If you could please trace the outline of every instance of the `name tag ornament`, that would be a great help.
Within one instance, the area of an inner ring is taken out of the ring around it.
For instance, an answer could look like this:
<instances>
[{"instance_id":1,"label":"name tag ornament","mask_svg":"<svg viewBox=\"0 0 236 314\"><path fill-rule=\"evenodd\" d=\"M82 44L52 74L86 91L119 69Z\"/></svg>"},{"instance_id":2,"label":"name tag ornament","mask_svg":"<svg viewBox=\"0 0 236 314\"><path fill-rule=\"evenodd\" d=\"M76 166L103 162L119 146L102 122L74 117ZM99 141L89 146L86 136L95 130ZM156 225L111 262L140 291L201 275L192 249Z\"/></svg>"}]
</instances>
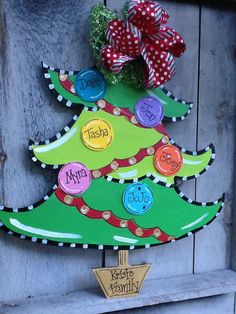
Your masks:
<instances>
[{"instance_id":1,"label":"name tag ornament","mask_svg":"<svg viewBox=\"0 0 236 314\"><path fill-rule=\"evenodd\" d=\"M151 190L146 184L139 183L135 183L130 185L129 185L124 192L123 197L123 204L127 211L131 213L132 214L139 215L143 214L148 211L151 207L153 203L153 194Z\"/></svg>"},{"instance_id":2,"label":"name tag ornament","mask_svg":"<svg viewBox=\"0 0 236 314\"><path fill-rule=\"evenodd\" d=\"M89 187L91 183L91 174L89 170L84 164L77 162L73 162L67 164L60 169L58 176L58 182L61 189L66 193L70 195L79 195L85 192Z\"/></svg>"},{"instance_id":3,"label":"name tag ornament","mask_svg":"<svg viewBox=\"0 0 236 314\"><path fill-rule=\"evenodd\" d=\"M89 121L83 126L81 130L81 134L82 140L85 146L92 150L97 151L101 151L107 149L111 144L113 140L114 136L113 130L110 124L106 121L102 119L94 119Z\"/></svg>"},{"instance_id":4,"label":"name tag ornament","mask_svg":"<svg viewBox=\"0 0 236 314\"><path fill-rule=\"evenodd\" d=\"M175 174L179 171L183 164L183 158L181 152L178 148L178 147L171 145L164 145L157 150L154 157L154 163L155 167L159 173L165 176L171 176Z\"/></svg>"},{"instance_id":5,"label":"name tag ornament","mask_svg":"<svg viewBox=\"0 0 236 314\"><path fill-rule=\"evenodd\" d=\"M90 102L98 101L100 99L105 95L106 89L106 82L102 74L98 71L94 69L86 69L78 73L75 83L75 90L79 97L84 100Z\"/></svg>"},{"instance_id":6,"label":"name tag ornament","mask_svg":"<svg viewBox=\"0 0 236 314\"><path fill-rule=\"evenodd\" d=\"M164 116L164 111L163 106L159 100L157 98L153 97L143 97L136 103L135 108L135 116L138 122L145 127L152 128L160 124Z\"/></svg>"}]
</instances>

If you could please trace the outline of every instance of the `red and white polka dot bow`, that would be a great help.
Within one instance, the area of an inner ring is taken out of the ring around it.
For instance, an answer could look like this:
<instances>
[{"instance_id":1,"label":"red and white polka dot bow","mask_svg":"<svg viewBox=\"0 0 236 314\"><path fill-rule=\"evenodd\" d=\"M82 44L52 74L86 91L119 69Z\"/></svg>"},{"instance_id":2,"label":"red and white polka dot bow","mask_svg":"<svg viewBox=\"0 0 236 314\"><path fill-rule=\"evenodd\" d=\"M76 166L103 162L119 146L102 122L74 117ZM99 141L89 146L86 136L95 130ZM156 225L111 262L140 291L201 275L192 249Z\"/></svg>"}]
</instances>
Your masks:
<instances>
[{"instance_id":1,"label":"red and white polka dot bow","mask_svg":"<svg viewBox=\"0 0 236 314\"><path fill-rule=\"evenodd\" d=\"M119 73L126 64L142 56L146 64L145 88L157 87L170 80L175 73L174 57L180 57L184 52L186 47L184 42L180 35L173 29L165 25L169 16L161 6L157 2L142 0L132 0L129 5L128 18L125 22L118 19L111 20L107 28L106 33L107 45L101 49L101 59L103 64L113 72Z\"/></svg>"}]
</instances>

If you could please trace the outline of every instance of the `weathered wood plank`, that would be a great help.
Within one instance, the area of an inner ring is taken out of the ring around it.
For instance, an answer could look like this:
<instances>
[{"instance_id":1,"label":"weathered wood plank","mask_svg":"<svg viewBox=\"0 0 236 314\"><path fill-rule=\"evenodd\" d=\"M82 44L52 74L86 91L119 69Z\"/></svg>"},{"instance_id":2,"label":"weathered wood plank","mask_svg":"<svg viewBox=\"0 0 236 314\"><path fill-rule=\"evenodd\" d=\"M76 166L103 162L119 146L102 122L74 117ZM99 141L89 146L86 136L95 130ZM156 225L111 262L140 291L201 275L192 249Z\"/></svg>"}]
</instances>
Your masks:
<instances>
[{"instance_id":1,"label":"weathered wood plank","mask_svg":"<svg viewBox=\"0 0 236 314\"><path fill-rule=\"evenodd\" d=\"M58 297L53 296L49 297L41 297L34 299L29 299L22 302L16 302L7 304L0 306L0 313L9 314L48 314L55 313L59 314L66 313L71 314L84 313L88 314L103 313L108 313L132 308L132 314L135 308L142 308L140 312L145 310L141 307L152 305L186 300L218 295L226 293L232 293L236 288L236 273L228 270L202 274L180 276L169 278L149 280L144 283L144 286L139 296L134 298L104 299L103 295L96 289L91 289L70 293L66 295ZM183 302L181 306L177 304L171 306L174 310L176 307L179 313L187 313L187 308L192 309L188 313L195 313L198 306L197 302L189 302L186 307ZM231 297L231 302L225 302L223 307L218 308L222 310L221 314L228 313L233 314L233 311L225 311L228 309L233 309L233 301ZM170 305L163 305L162 309L168 313L167 310ZM213 301L218 304L216 297ZM209 313L207 312L199 311L199 313ZM180 311L183 307L183 312ZM204 303L207 305L207 301ZM215 310L217 311L217 305Z\"/></svg>"},{"instance_id":2,"label":"weathered wood plank","mask_svg":"<svg viewBox=\"0 0 236 314\"><path fill-rule=\"evenodd\" d=\"M154 314L158 313L165 314L200 314L198 313L207 314L234 314L234 293L206 298L175 303L170 303L156 306L146 307L139 309L135 309L118 312L115 314L130 314L128 313L135 314Z\"/></svg>"},{"instance_id":3,"label":"weathered wood plank","mask_svg":"<svg viewBox=\"0 0 236 314\"><path fill-rule=\"evenodd\" d=\"M182 35L186 42L187 46L187 53L181 58L176 60L177 66L176 76L166 85L177 97L196 102L189 117L183 121L167 125L170 136L180 145L187 149L196 150L197 112L197 107L198 67L198 46L199 24L199 9L198 5L191 3L169 3L165 1L159 1L170 15L169 25L176 28ZM130 253L130 263L138 263L143 261L145 256L145 262L153 263L150 272L149 277L153 278L169 276L187 273L191 273L193 265L193 238L188 238L178 242L158 247L151 248L147 250L138 250ZM192 180L182 185L181 189L190 197L194 197L195 189L195 184ZM107 0L108 7L120 11L125 1ZM106 261L107 265L116 263L116 254L108 252L106 254ZM183 13L184 15L185 23L183 23Z\"/></svg>"},{"instance_id":4,"label":"weathered wood plank","mask_svg":"<svg viewBox=\"0 0 236 314\"><path fill-rule=\"evenodd\" d=\"M217 6L211 7L203 6L202 11L200 65L199 115L198 145L202 147L212 141L216 148L216 158L212 167L208 173L197 180L197 199L210 201L220 197L223 192L226 192L226 200L223 212L211 226L196 236L195 253L195 272L201 272L226 268L229 266L230 256L230 235L231 219L232 197L233 175L235 131L235 102L236 98L235 91L235 83L236 77L235 64L235 47L236 31L235 27L236 11L227 9L221 6Z\"/></svg>"},{"instance_id":5,"label":"weathered wood plank","mask_svg":"<svg viewBox=\"0 0 236 314\"><path fill-rule=\"evenodd\" d=\"M58 104L56 100L52 100L40 70L42 60L56 67L76 69L92 64L87 30L88 26L88 13L92 5L98 1L92 0L46 1L20 1L11 0L9 1L1 1L1 75L1 131L0 150L6 151L7 159L3 168L0 163L1 179L1 201L9 206L18 207L28 205L42 198L53 185L56 179L56 175L49 171L39 169L31 163L28 153L28 141L31 136L36 140L49 138L54 135L70 121L74 113ZM95 285L95 280L90 270L91 266L99 266L102 262L102 252L64 249L44 247L19 240L12 239L0 232L0 300L5 301L13 299L52 293L62 294L73 290Z\"/></svg>"}]
</instances>

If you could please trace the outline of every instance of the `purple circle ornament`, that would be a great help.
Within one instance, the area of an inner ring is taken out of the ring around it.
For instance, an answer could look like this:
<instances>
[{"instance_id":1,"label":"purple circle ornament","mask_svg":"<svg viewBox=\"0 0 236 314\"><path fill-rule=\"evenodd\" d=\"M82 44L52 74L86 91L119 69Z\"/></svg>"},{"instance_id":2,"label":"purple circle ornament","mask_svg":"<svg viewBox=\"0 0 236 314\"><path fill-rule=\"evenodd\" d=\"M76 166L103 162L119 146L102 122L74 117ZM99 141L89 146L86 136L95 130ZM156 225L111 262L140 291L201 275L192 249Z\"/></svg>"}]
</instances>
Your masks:
<instances>
[{"instance_id":1,"label":"purple circle ornament","mask_svg":"<svg viewBox=\"0 0 236 314\"><path fill-rule=\"evenodd\" d=\"M136 103L135 108L135 116L138 122L145 127L152 128L156 126L161 123L162 120L164 115L164 111L162 103L156 98L154 97L148 96L142 98Z\"/></svg>"},{"instance_id":2,"label":"purple circle ornament","mask_svg":"<svg viewBox=\"0 0 236 314\"><path fill-rule=\"evenodd\" d=\"M63 166L60 170L58 176L58 180L60 188L66 193L72 195L79 195L85 192L89 187L91 183L91 174L89 170L84 164L77 162L72 162Z\"/></svg>"}]
</instances>

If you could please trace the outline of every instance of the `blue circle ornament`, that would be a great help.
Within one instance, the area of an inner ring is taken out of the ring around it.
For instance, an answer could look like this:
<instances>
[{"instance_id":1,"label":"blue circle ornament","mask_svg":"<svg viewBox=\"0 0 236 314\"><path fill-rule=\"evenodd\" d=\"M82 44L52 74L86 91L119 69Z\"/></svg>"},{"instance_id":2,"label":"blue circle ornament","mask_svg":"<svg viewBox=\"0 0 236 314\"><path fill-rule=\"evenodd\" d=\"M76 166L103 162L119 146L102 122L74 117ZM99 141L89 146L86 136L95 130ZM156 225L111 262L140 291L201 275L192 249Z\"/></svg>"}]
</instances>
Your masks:
<instances>
[{"instance_id":1,"label":"blue circle ornament","mask_svg":"<svg viewBox=\"0 0 236 314\"><path fill-rule=\"evenodd\" d=\"M123 204L127 211L132 214L139 215L146 213L151 207L153 203L153 194L151 190L146 184L138 183L133 183L126 188L123 194Z\"/></svg>"},{"instance_id":2,"label":"blue circle ornament","mask_svg":"<svg viewBox=\"0 0 236 314\"><path fill-rule=\"evenodd\" d=\"M106 82L103 76L98 70L94 69L86 69L80 72L79 72L76 78L75 83L75 90L78 96L83 100L88 102L92 102L97 101L102 98L105 94L106 90Z\"/></svg>"}]
</instances>

